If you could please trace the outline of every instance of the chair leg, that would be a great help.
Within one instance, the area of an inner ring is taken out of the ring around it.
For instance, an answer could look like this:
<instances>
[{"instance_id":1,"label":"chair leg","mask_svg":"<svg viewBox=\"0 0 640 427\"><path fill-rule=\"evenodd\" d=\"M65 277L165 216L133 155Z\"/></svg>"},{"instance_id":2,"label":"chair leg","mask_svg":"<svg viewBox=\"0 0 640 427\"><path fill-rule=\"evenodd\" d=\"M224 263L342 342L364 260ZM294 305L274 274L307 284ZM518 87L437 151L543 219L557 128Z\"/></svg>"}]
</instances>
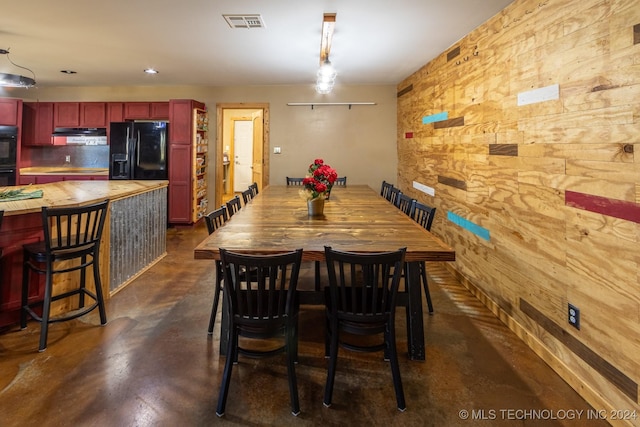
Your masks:
<instances>
[{"instance_id":1,"label":"chair leg","mask_svg":"<svg viewBox=\"0 0 640 427\"><path fill-rule=\"evenodd\" d=\"M391 324L386 326L389 328L388 337L386 341L386 346L389 352L392 375L397 402L398 409L403 412L406 410L406 405L399 367L399 363L395 339L395 335L394 331L395 325Z\"/></svg>"},{"instance_id":2,"label":"chair leg","mask_svg":"<svg viewBox=\"0 0 640 427\"><path fill-rule=\"evenodd\" d=\"M102 289L102 285L100 276L99 263L99 256L97 252L94 255L92 267L93 271L95 288L96 297L98 305L98 309L100 317L100 321L101 325L106 325L107 321L104 299Z\"/></svg>"},{"instance_id":3,"label":"chair leg","mask_svg":"<svg viewBox=\"0 0 640 427\"><path fill-rule=\"evenodd\" d=\"M219 298L221 290L222 272L220 261L216 261L216 283L214 293L214 299L209 323L208 334L212 336L215 323L215 319L217 312L219 302Z\"/></svg>"},{"instance_id":4,"label":"chair leg","mask_svg":"<svg viewBox=\"0 0 640 427\"><path fill-rule=\"evenodd\" d=\"M21 302L20 325L21 329L25 329L27 326L27 319L28 295L29 289L30 269L28 266L27 254L25 251L24 255L24 259L22 277L22 285Z\"/></svg>"},{"instance_id":5,"label":"chair leg","mask_svg":"<svg viewBox=\"0 0 640 427\"><path fill-rule=\"evenodd\" d=\"M47 271L45 283L45 291L42 310L41 327L39 347L39 352L43 352L47 346L48 330L50 314L50 310L52 293L52 286L53 278L51 273L49 272L52 267L48 266Z\"/></svg>"},{"instance_id":6,"label":"chair leg","mask_svg":"<svg viewBox=\"0 0 640 427\"><path fill-rule=\"evenodd\" d=\"M234 362L234 352L235 354L238 343L238 337L236 329L232 324L229 342L227 348L227 352L224 370L217 404L216 415L221 418L225 412L226 403L231 377L232 369Z\"/></svg>"},{"instance_id":7,"label":"chair leg","mask_svg":"<svg viewBox=\"0 0 640 427\"><path fill-rule=\"evenodd\" d=\"M290 394L292 413L295 417L300 414L299 399L297 387L297 381L295 371L295 362L297 362L297 332L295 331L296 325L287 326L286 337L287 366Z\"/></svg>"},{"instance_id":8,"label":"chair leg","mask_svg":"<svg viewBox=\"0 0 640 427\"><path fill-rule=\"evenodd\" d=\"M421 275L423 286L427 301L428 309L429 314L433 314L434 311L428 285L426 269L426 263L422 263L420 269L421 267Z\"/></svg>"},{"instance_id":9,"label":"chair leg","mask_svg":"<svg viewBox=\"0 0 640 427\"><path fill-rule=\"evenodd\" d=\"M320 275L320 261L316 261L314 262L315 276L315 291L320 291L321 286Z\"/></svg>"},{"instance_id":10,"label":"chair leg","mask_svg":"<svg viewBox=\"0 0 640 427\"><path fill-rule=\"evenodd\" d=\"M323 402L324 406L329 407L332 401L332 394L335 380L335 376L337 364L338 348L338 334L339 336L337 321L335 322L331 322L331 328L330 351L329 364Z\"/></svg>"},{"instance_id":11,"label":"chair leg","mask_svg":"<svg viewBox=\"0 0 640 427\"><path fill-rule=\"evenodd\" d=\"M84 292L86 285L86 266L80 269L80 286L79 284L80 290L78 300L78 308L83 308L85 305L85 292ZM81 257L81 264L86 264L86 255ZM96 264L94 262L94 269ZM97 281L96 284L97 286Z\"/></svg>"}]
</instances>

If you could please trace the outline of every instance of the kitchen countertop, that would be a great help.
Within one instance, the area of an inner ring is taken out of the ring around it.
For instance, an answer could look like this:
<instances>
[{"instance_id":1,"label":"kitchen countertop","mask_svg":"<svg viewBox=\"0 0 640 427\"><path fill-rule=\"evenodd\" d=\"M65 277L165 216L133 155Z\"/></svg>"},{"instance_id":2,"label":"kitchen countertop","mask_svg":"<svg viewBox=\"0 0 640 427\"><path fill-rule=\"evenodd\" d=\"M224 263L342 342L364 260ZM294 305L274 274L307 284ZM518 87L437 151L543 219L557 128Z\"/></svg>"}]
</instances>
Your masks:
<instances>
[{"instance_id":1,"label":"kitchen countertop","mask_svg":"<svg viewBox=\"0 0 640 427\"><path fill-rule=\"evenodd\" d=\"M113 181L66 181L43 184L34 184L26 186L0 187L0 191L9 188L13 189L22 188L29 192L37 190L43 190L43 198L0 202L0 210L4 210L4 216L8 216L40 212L43 206L52 207L63 207L80 206L108 199L116 200L167 186L169 181L163 180L131 180Z\"/></svg>"},{"instance_id":2,"label":"kitchen countertop","mask_svg":"<svg viewBox=\"0 0 640 427\"><path fill-rule=\"evenodd\" d=\"M109 168L88 168L80 167L65 166L61 167L29 167L20 169L20 175L26 176L33 175L108 175Z\"/></svg>"}]
</instances>

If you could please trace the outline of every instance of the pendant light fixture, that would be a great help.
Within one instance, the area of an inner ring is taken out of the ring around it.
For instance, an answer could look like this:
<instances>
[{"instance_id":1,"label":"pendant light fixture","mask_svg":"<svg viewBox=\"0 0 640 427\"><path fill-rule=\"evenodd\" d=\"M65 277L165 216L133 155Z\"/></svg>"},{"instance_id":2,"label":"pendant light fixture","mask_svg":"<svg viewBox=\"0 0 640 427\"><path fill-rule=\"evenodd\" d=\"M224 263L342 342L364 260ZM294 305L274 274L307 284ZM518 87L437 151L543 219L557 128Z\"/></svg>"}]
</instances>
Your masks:
<instances>
[{"instance_id":1,"label":"pendant light fixture","mask_svg":"<svg viewBox=\"0 0 640 427\"><path fill-rule=\"evenodd\" d=\"M321 94L327 94L332 91L337 73L333 67L329 59L333 32L334 31L336 14L334 13L325 13L323 19L320 54L320 67L317 73L316 91Z\"/></svg>"},{"instance_id":2,"label":"pendant light fixture","mask_svg":"<svg viewBox=\"0 0 640 427\"><path fill-rule=\"evenodd\" d=\"M6 55L8 61L14 66L29 71L33 76L33 78L20 75L21 74L4 73L0 73L0 87L8 87L29 88L35 86L36 83L35 78L35 73L30 69L16 64L10 59L9 54L9 49L0 49L0 55Z\"/></svg>"}]
</instances>

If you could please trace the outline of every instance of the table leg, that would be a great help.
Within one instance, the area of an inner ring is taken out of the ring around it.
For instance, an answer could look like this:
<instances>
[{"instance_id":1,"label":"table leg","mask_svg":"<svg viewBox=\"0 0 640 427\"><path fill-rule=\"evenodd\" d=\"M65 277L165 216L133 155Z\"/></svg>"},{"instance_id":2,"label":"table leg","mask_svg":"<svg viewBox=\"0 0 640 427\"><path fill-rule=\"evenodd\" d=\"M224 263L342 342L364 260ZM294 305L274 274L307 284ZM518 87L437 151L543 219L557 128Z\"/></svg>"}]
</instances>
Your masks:
<instances>
[{"instance_id":1,"label":"table leg","mask_svg":"<svg viewBox=\"0 0 640 427\"><path fill-rule=\"evenodd\" d=\"M405 279L408 294L407 315L407 337L409 358L412 360L425 360L425 354L424 333L420 275L420 262L409 262L407 266Z\"/></svg>"}]
</instances>

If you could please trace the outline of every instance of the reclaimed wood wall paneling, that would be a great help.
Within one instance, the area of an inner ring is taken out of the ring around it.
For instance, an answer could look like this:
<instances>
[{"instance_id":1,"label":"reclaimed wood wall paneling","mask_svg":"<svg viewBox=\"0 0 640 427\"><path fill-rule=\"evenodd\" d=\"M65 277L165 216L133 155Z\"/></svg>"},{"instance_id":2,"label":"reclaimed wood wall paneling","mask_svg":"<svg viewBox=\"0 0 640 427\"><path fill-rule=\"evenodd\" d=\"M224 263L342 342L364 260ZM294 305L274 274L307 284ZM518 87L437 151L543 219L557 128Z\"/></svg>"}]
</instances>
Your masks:
<instances>
[{"instance_id":1,"label":"reclaimed wood wall paneling","mask_svg":"<svg viewBox=\"0 0 640 427\"><path fill-rule=\"evenodd\" d=\"M518 0L458 43L459 53L451 58L448 50L399 84L398 89L412 85L413 91L398 99L399 163L398 184L404 192L439 208L432 231L457 249L456 271L502 311L500 316L594 406L613 408L627 407L640 410L633 388L640 380L640 362L636 356L640 350L640 256L636 250L640 240L640 224L564 205L565 190L632 203L640 203L640 130L640 51L637 44L640 13L637 0L536 1ZM552 320L571 340L592 349L596 357L587 357L565 341L555 341L519 308L523 297L546 318ZM559 83L560 99L517 107L518 93ZM446 220L449 211L491 231L489 242ZM447 110L450 119L463 118L465 123L451 128L447 123L421 125L422 117ZM576 331L566 323L566 302L574 303L582 310L582 331ZM413 180L434 188L436 196L429 196L412 189ZM407 129L415 133L410 145L400 140ZM616 367L594 372L598 364ZM518 150L502 148L498 144L512 144ZM496 155L501 148L512 155ZM620 378L627 380L621 391Z\"/></svg>"}]
</instances>

